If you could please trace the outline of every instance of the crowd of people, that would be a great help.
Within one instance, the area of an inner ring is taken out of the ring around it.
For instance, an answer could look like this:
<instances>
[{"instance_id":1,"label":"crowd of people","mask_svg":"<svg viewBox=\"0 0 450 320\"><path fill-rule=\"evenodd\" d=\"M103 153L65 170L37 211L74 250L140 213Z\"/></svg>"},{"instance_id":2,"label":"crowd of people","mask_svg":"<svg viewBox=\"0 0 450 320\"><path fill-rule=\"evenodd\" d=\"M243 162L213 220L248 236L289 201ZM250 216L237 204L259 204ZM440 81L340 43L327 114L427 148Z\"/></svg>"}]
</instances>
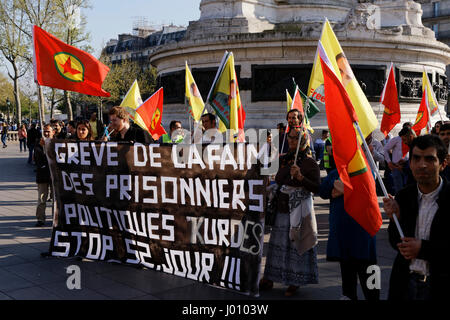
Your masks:
<instances>
[{"instance_id":1,"label":"crowd of people","mask_svg":"<svg viewBox=\"0 0 450 320\"><path fill-rule=\"evenodd\" d=\"M271 213L270 234L265 269L259 284L261 290L271 290L276 282L286 285L285 295L289 297L295 294L299 287L319 282L317 258L317 229L314 213L314 195L330 201L329 234L327 245L327 261L339 261L342 280L342 299L357 300L357 277L367 300L379 300L381 290L367 287L368 267L377 263L376 238L370 236L344 209L344 185L340 179L333 157L333 144L328 130L323 130L320 138L313 141L303 122L303 114L294 109L288 112L286 118L288 126L280 123L276 126L280 132L278 153L273 152L270 133L265 146L271 155L279 155L279 169L271 183L267 214ZM449 225L450 173L449 164L450 121L438 121L430 134L417 136L410 122L405 123L396 137L389 134L383 141L378 141L370 134L366 139L369 150L378 166L386 170L383 181L390 194L383 199L385 212L391 220L396 215L405 235L402 239L393 221L389 225L389 242L398 253L395 260L390 281L389 299L430 299L448 297L446 286L450 284L447 266L450 243L445 236L444 228ZM28 163L36 165L36 182L38 186L37 227L45 226L45 204L52 196L50 172L44 150L44 139L53 138L86 141L96 140L137 142L145 144L156 142L149 133L130 121L124 108L116 106L109 111L109 125L103 124L94 112L89 119L65 123L54 119L43 126L42 131L33 123L27 130L26 124L19 127L18 133L21 152L29 151ZM211 143L221 135L215 115L208 113L201 117L201 130L194 131L193 142ZM158 143L180 143L184 138L181 122L175 120L170 123L169 132L159 138ZM321 180L320 170L326 170L327 176Z\"/></svg>"}]
</instances>

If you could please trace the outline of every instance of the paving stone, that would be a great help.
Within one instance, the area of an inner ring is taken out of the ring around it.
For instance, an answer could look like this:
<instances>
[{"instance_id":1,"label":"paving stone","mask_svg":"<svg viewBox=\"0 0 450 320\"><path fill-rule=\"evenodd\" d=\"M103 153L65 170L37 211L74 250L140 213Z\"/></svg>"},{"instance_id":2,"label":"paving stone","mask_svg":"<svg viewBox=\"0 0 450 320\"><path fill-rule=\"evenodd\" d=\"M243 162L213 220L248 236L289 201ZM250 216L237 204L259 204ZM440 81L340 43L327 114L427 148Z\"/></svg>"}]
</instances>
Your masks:
<instances>
[{"instance_id":1,"label":"paving stone","mask_svg":"<svg viewBox=\"0 0 450 320\"><path fill-rule=\"evenodd\" d=\"M90 289L81 287L81 290L76 289L70 290L68 289L65 281L63 282L57 282L55 283L42 285L41 287L55 295L61 299L68 300L101 300L108 299L110 298L103 294Z\"/></svg>"},{"instance_id":2,"label":"paving stone","mask_svg":"<svg viewBox=\"0 0 450 320\"><path fill-rule=\"evenodd\" d=\"M8 293L13 299L20 300L59 300L59 298L55 295L37 286L33 287L11 291Z\"/></svg>"}]
</instances>

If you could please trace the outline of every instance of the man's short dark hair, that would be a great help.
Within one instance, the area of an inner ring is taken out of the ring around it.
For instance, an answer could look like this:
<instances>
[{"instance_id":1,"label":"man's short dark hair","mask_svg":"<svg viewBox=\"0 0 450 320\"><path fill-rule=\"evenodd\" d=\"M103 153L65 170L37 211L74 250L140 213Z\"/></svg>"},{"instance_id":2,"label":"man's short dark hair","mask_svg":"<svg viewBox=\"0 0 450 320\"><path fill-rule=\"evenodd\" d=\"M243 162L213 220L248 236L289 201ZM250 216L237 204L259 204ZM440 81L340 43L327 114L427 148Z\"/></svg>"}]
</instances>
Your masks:
<instances>
[{"instance_id":1,"label":"man's short dark hair","mask_svg":"<svg viewBox=\"0 0 450 320\"><path fill-rule=\"evenodd\" d=\"M399 135L400 137L410 135L414 135L414 134L413 130L409 127L404 127L400 130Z\"/></svg>"},{"instance_id":2,"label":"man's short dark hair","mask_svg":"<svg viewBox=\"0 0 450 320\"><path fill-rule=\"evenodd\" d=\"M216 117L215 115L211 113L208 113L201 116L202 117L206 117L206 116L208 117L210 121L216 121Z\"/></svg>"},{"instance_id":3,"label":"man's short dark hair","mask_svg":"<svg viewBox=\"0 0 450 320\"><path fill-rule=\"evenodd\" d=\"M402 126L402 128L406 128L407 127L411 128L413 126L412 122L405 122Z\"/></svg>"},{"instance_id":4,"label":"man's short dark hair","mask_svg":"<svg viewBox=\"0 0 450 320\"><path fill-rule=\"evenodd\" d=\"M424 150L430 147L434 147L436 149L436 153L439 160L439 163L442 163L445 159L448 153L448 151L444 143L440 138L435 135L429 134L421 136L420 136L414 139L410 147L410 156L411 154L412 155L414 147L416 147L422 150ZM409 157L412 158L411 156Z\"/></svg>"},{"instance_id":5,"label":"man's short dark hair","mask_svg":"<svg viewBox=\"0 0 450 320\"><path fill-rule=\"evenodd\" d=\"M74 129L76 125L75 122L75 121L72 120L68 122L68 125L72 126Z\"/></svg>"},{"instance_id":6,"label":"man's short dark hair","mask_svg":"<svg viewBox=\"0 0 450 320\"><path fill-rule=\"evenodd\" d=\"M285 124L281 122L277 124L277 128L282 128L282 129L286 128Z\"/></svg>"},{"instance_id":7,"label":"man's short dark hair","mask_svg":"<svg viewBox=\"0 0 450 320\"><path fill-rule=\"evenodd\" d=\"M286 120L288 120L289 114L293 112L298 112L300 116L301 114L300 110L296 109L292 109L288 111L286 116Z\"/></svg>"},{"instance_id":8,"label":"man's short dark hair","mask_svg":"<svg viewBox=\"0 0 450 320\"><path fill-rule=\"evenodd\" d=\"M181 121L176 120L172 120L174 121L171 121L169 126L170 130L173 130L178 122L179 123L180 123L181 126Z\"/></svg>"},{"instance_id":9,"label":"man's short dark hair","mask_svg":"<svg viewBox=\"0 0 450 320\"><path fill-rule=\"evenodd\" d=\"M326 129L325 129L323 130L322 131L322 136L323 134L327 134L330 132Z\"/></svg>"},{"instance_id":10,"label":"man's short dark hair","mask_svg":"<svg viewBox=\"0 0 450 320\"><path fill-rule=\"evenodd\" d=\"M445 131L450 130L450 123L445 123L441 125L440 130L441 131Z\"/></svg>"}]
</instances>

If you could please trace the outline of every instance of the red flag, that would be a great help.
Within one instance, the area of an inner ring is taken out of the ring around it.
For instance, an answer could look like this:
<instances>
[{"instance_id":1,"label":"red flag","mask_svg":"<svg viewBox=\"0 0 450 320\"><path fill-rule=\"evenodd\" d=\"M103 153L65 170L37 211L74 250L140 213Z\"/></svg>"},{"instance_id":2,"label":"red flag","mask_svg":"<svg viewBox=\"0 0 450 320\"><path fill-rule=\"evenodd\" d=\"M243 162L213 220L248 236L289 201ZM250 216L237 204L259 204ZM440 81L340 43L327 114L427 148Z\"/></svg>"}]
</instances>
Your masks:
<instances>
[{"instance_id":1,"label":"red flag","mask_svg":"<svg viewBox=\"0 0 450 320\"><path fill-rule=\"evenodd\" d=\"M33 32L34 54L34 69L35 81L41 85L64 90L73 91L89 95L109 97L110 93L104 91L101 87L104 80L110 69L88 53L74 47L63 42L37 26L33 26Z\"/></svg>"},{"instance_id":2,"label":"red flag","mask_svg":"<svg viewBox=\"0 0 450 320\"><path fill-rule=\"evenodd\" d=\"M406 157L405 156L409 151L409 146L402 142L402 157Z\"/></svg>"},{"instance_id":3,"label":"red flag","mask_svg":"<svg viewBox=\"0 0 450 320\"><path fill-rule=\"evenodd\" d=\"M166 134L166 132L161 125L162 116L163 110L163 88L161 88L150 97L140 106L135 110L141 117L148 129L154 140L158 140L161 135Z\"/></svg>"},{"instance_id":4,"label":"red flag","mask_svg":"<svg viewBox=\"0 0 450 320\"><path fill-rule=\"evenodd\" d=\"M416 120L412 128L415 132L417 136L419 136L422 129L426 127L429 132L429 119L430 119L429 115L428 94L427 88L426 86L423 92L421 103L419 107L417 117L416 115Z\"/></svg>"},{"instance_id":5,"label":"red flag","mask_svg":"<svg viewBox=\"0 0 450 320\"><path fill-rule=\"evenodd\" d=\"M302 115L302 118L304 118L304 111L301 97L299 92L298 87L296 87L293 101L292 102L291 110L294 109L295 109L299 110Z\"/></svg>"},{"instance_id":6,"label":"red flag","mask_svg":"<svg viewBox=\"0 0 450 320\"><path fill-rule=\"evenodd\" d=\"M400 112L400 108L395 80L394 72L393 68L393 64L391 63L388 79L384 87L383 92L381 96L380 102L384 107L383 117L381 122L380 131L386 136L394 128L396 124L400 122L401 115Z\"/></svg>"},{"instance_id":7,"label":"red flag","mask_svg":"<svg viewBox=\"0 0 450 320\"><path fill-rule=\"evenodd\" d=\"M245 142L245 137L244 126L246 117L246 113L243 106L241 102L239 88L236 75L235 73L236 85L235 89L236 91L237 104L238 124L238 142Z\"/></svg>"},{"instance_id":8,"label":"red flag","mask_svg":"<svg viewBox=\"0 0 450 320\"><path fill-rule=\"evenodd\" d=\"M349 97L341 82L325 61L329 61L323 48L320 51L320 60L323 72L326 105L331 107L326 108L327 119L333 143L333 155L340 177L344 184L344 207L347 213L365 230L372 236L376 235L382 224L382 219L376 194L375 182L372 174L365 157L358 142L353 124L357 121L357 117ZM319 41L319 48L322 46Z\"/></svg>"}]
</instances>

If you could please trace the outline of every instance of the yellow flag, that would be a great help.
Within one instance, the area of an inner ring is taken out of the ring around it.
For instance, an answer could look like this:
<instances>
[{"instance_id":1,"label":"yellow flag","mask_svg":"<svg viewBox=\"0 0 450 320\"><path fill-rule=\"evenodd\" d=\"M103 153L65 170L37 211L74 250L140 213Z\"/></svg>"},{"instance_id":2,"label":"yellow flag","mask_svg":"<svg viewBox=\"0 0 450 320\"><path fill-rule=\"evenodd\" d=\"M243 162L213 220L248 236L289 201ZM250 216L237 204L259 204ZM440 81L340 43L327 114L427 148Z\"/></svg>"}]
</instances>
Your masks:
<instances>
[{"instance_id":1,"label":"yellow flag","mask_svg":"<svg viewBox=\"0 0 450 320\"><path fill-rule=\"evenodd\" d=\"M287 112L289 112L292 104L292 99L287 89L286 88L286 92L287 108Z\"/></svg>"},{"instance_id":2,"label":"yellow flag","mask_svg":"<svg viewBox=\"0 0 450 320\"><path fill-rule=\"evenodd\" d=\"M204 109L204 103L200 93L193 77L186 62L185 83L185 93L186 101L188 105L188 112L196 122L200 121L201 116Z\"/></svg>"},{"instance_id":3,"label":"yellow flag","mask_svg":"<svg viewBox=\"0 0 450 320\"><path fill-rule=\"evenodd\" d=\"M326 20L322 30L321 41L324 49L336 74L341 81L347 92L353 105L358 118L359 125L364 136L365 137L378 127L378 122L375 114L365 95L359 85L346 58L342 49L334 33L328 20ZM316 54L308 88L307 94L313 102L323 106L325 93L323 86L324 81L323 74L318 54Z\"/></svg>"},{"instance_id":4,"label":"yellow flag","mask_svg":"<svg viewBox=\"0 0 450 320\"><path fill-rule=\"evenodd\" d=\"M436 98L430 84L429 79L425 71L423 71L422 88L422 94L426 93L425 92L425 88L427 89L428 95L428 102L430 114L430 116L433 116L438 110L438 106Z\"/></svg>"},{"instance_id":5,"label":"yellow flag","mask_svg":"<svg viewBox=\"0 0 450 320\"><path fill-rule=\"evenodd\" d=\"M144 130L148 132L148 129L140 115L136 112L136 108L138 108L143 102L141 97L139 88L137 80L135 80L120 105L122 107L127 111L131 119Z\"/></svg>"},{"instance_id":6,"label":"yellow flag","mask_svg":"<svg viewBox=\"0 0 450 320\"><path fill-rule=\"evenodd\" d=\"M213 83L209 97L209 103L225 126L227 128L231 130L232 134L236 132L240 133L243 132L244 124L246 115L241 102L238 83L234 63L234 56L232 52L226 52L225 57L224 64L220 66L215 80ZM219 130L221 129L219 124Z\"/></svg>"}]
</instances>

